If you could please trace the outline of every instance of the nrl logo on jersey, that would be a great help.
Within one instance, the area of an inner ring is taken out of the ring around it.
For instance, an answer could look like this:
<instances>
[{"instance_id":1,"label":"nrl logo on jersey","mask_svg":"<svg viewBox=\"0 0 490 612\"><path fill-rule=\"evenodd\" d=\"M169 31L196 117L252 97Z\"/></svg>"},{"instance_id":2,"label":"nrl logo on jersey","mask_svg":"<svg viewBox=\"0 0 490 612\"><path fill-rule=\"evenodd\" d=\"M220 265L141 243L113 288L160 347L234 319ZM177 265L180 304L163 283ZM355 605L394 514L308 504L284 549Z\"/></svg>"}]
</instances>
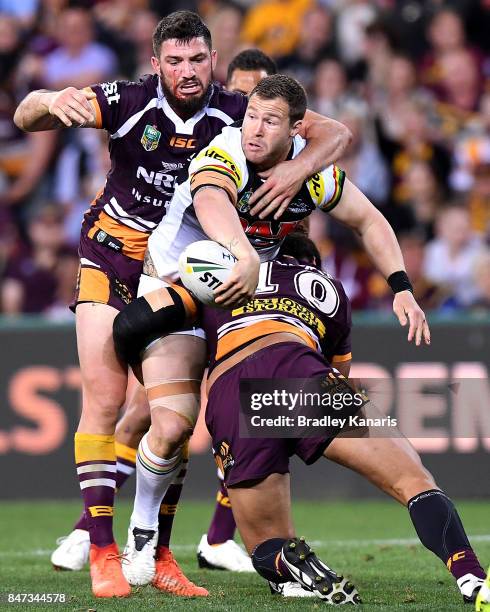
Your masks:
<instances>
[{"instance_id":1,"label":"nrl logo on jersey","mask_svg":"<svg viewBox=\"0 0 490 612\"><path fill-rule=\"evenodd\" d=\"M141 143L146 151L150 152L156 149L158 146L161 135L161 132L156 129L156 127L148 124L145 128L141 139Z\"/></svg>"}]
</instances>

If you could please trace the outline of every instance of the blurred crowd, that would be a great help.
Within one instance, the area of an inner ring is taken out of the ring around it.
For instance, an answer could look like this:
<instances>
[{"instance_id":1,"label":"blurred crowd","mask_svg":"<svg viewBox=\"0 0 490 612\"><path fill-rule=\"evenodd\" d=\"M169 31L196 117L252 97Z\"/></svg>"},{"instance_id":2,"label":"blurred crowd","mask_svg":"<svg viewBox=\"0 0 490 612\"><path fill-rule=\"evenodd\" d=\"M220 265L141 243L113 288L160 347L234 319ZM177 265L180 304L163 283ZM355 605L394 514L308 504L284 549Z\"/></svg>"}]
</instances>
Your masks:
<instances>
[{"instance_id":1,"label":"blurred crowd","mask_svg":"<svg viewBox=\"0 0 490 612\"><path fill-rule=\"evenodd\" d=\"M224 83L228 64L238 51L257 46L275 58L280 70L297 78L307 89L310 108L349 125L354 139L340 165L389 220L398 236L417 300L426 310L490 312L490 0L274 0L221 2L214 0L191 1L179 0L0 0L0 313L42 313L57 320L67 318L77 272L77 240L83 212L103 183L109 164L106 133L95 130L70 130L24 134L11 122L16 105L33 88L57 89L119 79L135 79L151 70L151 34L160 17L183 7L198 11L208 22L219 57L215 79ZM310 230L321 251L325 268L342 280L356 310L390 309L392 297L384 279L374 271L353 234L318 211L311 218Z\"/></svg>"}]
</instances>

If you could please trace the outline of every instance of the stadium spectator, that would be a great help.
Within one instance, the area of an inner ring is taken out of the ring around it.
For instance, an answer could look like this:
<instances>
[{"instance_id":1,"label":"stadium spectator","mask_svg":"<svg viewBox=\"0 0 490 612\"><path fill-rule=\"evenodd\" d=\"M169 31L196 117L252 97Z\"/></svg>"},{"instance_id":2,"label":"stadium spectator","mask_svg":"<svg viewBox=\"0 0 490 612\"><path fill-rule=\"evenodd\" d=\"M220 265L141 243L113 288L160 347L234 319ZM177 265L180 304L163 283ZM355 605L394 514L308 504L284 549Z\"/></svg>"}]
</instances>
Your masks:
<instances>
[{"instance_id":1,"label":"stadium spectator","mask_svg":"<svg viewBox=\"0 0 490 612\"><path fill-rule=\"evenodd\" d=\"M245 18L242 31L242 40L248 46L259 47L267 54L275 58L289 54L293 51L299 39L302 17L311 5L311 0L263 0L251 8Z\"/></svg>"},{"instance_id":2,"label":"stadium spectator","mask_svg":"<svg viewBox=\"0 0 490 612\"><path fill-rule=\"evenodd\" d=\"M431 164L438 179L447 184L450 169L451 159L446 149L436 142L429 123L424 104L414 100L406 103L400 110L402 130L399 140L392 140L384 130L384 126L378 116L376 123L378 139L383 154L391 168L393 186L391 198L393 204L407 203L408 198L405 177L412 164L416 161L423 161Z\"/></svg>"},{"instance_id":3,"label":"stadium spectator","mask_svg":"<svg viewBox=\"0 0 490 612\"><path fill-rule=\"evenodd\" d=\"M214 71L214 78L222 84L226 83L228 65L237 53L240 34L242 23L242 14L237 8L231 5L225 5L212 15L208 21L208 25L211 32L214 47L218 53L218 60L217 65Z\"/></svg>"},{"instance_id":4,"label":"stadium spectator","mask_svg":"<svg viewBox=\"0 0 490 612\"><path fill-rule=\"evenodd\" d=\"M32 58L40 59L58 47L57 31L60 15L69 4L69 0L41 0L39 4L34 24L29 37L27 49Z\"/></svg>"},{"instance_id":5,"label":"stadium spectator","mask_svg":"<svg viewBox=\"0 0 490 612\"><path fill-rule=\"evenodd\" d=\"M104 184L106 175L110 168L110 160L107 148L107 138L105 133L85 130L77 133L78 138L70 141L59 155L53 177L53 198L62 205L64 213L64 227L66 242L71 245L76 246L79 240L80 228L84 214L87 209L87 202L91 201Z\"/></svg>"},{"instance_id":6,"label":"stadium spectator","mask_svg":"<svg viewBox=\"0 0 490 612\"><path fill-rule=\"evenodd\" d=\"M337 117L346 102L350 97L348 89L347 76L344 66L337 60L333 58L328 58L323 60L317 65L312 86L312 107L318 112L327 116L333 117Z\"/></svg>"},{"instance_id":7,"label":"stadium spectator","mask_svg":"<svg viewBox=\"0 0 490 612\"><path fill-rule=\"evenodd\" d=\"M478 295L472 272L474 268L475 262L483 247L482 239L471 230L470 217L468 210L463 207L454 205L440 210L436 220L436 238L427 245L424 267L424 274L433 282L445 285L451 290L460 305L467 306L474 302Z\"/></svg>"},{"instance_id":8,"label":"stadium spectator","mask_svg":"<svg viewBox=\"0 0 490 612\"><path fill-rule=\"evenodd\" d=\"M208 16L208 11L212 10L216 0L202 0L198 2L197 0L165 0L165 3L160 0L142 0L148 3L150 9L157 15L159 19L177 10L187 10L200 13L207 18Z\"/></svg>"},{"instance_id":9,"label":"stadium spectator","mask_svg":"<svg viewBox=\"0 0 490 612\"><path fill-rule=\"evenodd\" d=\"M153 32L158 22L158 18L153 12L142 9L135 13L132 20L132 25L128 32L128 37L133 45L133 66L131 66L130 78L139 78L140 75L152 72L151 64L149 59L153 53L151 40Z\"/></svg>"},{"instance_id":10,"label":"stadium spectator","mask_svg":"<svg viewBox=\"0 0 490 612\"><path fill-rule=\"evenodd\" d=\"M442 64L445 56L450 52L462 50L466 48L466 39L465 26L461 15L456 11L448 7L444 7L436 12L429 24L427 31L427 38L430 45L430 49L423 58L420 67L421 82L436 93L440 93L440 89L443 85L444 76L443 75L444 70Z\"/></svg>"},{"instance_id":11,"label":"stadium spectator","mask_svg":"<svg viewBox=\"0 0 490 612\"><path fill-rule=\"evenodd\" d=\"M482 79L477 61L470 51L463 49L457 49L446 53L441 61L441 93L439 97L441 101L446 103L462 113L470 113L478 110L480 98L482 94L484 81Z\"/></svg>"},{"instance_id":12,"label":"stadium spectator","mask_svg":"<svg viewBox=\"0 0 490 612\"><path fill-rule=\"evenodd\" d=\"M54 269L54 273L56 280L56 286L55 299L45 312L46 317L51 320L56 322L73 321L73 316L69 308L73 300L73 287L76 283L79 263L76 249L64 248L59 253L56 265Z\"/></svg>"},{"instance_id":13,"label":"stadium spectator","mask_svg":"<svg viewBox=\"0 0 490 612\"><path fill-rule=\"evenodd\" d=\"M58 257L64 242L62 221L59 209L54 206L47 206L39 211L28 224L29 249L13 256L7 263L1 293L2 310L5 314L12 315L23 313L33 313L45 311L55 303L57 287L56 269L58 262Z\"/></svg>"},{"instance_id":14,"label":"stadium spectator","mask_svg":"<svg viewBox=\"0 0 490 612\"><path fill-rule=\"evenodd\" d=\"M298 43L292 53L278 59L278 67L280 72L288 74L300 81L307 91L311 91L316 68L320 60L325 57L336 57L336 46L334 40L334 24L333 15L325 6L317 5L308 10L303 18Z\"/></svg>"},{"instance_id":15,"label":"stadium spectator","mask_svg":"<svg viewBox=\"0 0 490 612\"><path fill-rule=\"evenodd\" d=\"M11 16L26 29L30 28L33 24L38 6L39 0L0 0L0 13Z\"/></svg>"},{"instance_id":16,"label":"stadium spectator","mask_svg":"<svg viewBox=\"0 0 490 612\"><path fill-rule=\"evenodd\" d=\"M451 176L451 186L455 189L467 194L467 202L471 217L472 227L477 232L490 235L490 138L488 131L490 124L490 96L486 95L486 112L481 117L481 123L469 132L456 143L454 154L455 168Z\"/></svg>"},{"instance_id":17,"label":"stadium spectator","mask_svg":"<svg viewBox=\"0 0 490 612\"><path fill-rule=\"evenodd\" d=\"M437 310L443 306L447 308L455 305L451 297L451 292L445 287L428 279L424 274L425 244L425 236L421 233L416 231L400 236L399 241L406 267L407 273L411 279L414 295L417 301L425 311L430 310Z\"/></svg>"},{"instance_id":18,"label":"stadium spectator","mask_svg":"<svg viewBox=\"0 0 490 612\"><path fill-rule=\"evenodd\" d=\"M396 42L395 37L385 22L379 19L366 25L363 42L363 54L362 58L356 65L351 68L353 78L365 81L366 93L368 97L372 96L377 90L385 88L389 77L389 72L392 55L396 48Z\"/></svg>"},{"instance_id":19,"label":"stadium spectator","mask_svg":"<svg viewBox=\"0 0 490 612\"><path fill-rule=\"evenodd\" d=\"M473 275L478 294L475 300L471 305L471 309L476 312L486 315L490 312L490 250L485 250L479 255L475 261Z\"/></svg>"},{"instance_id":20,"label":"stadium spectator","mask_svg":"<svg viewBox=\"0 0 490 612\"><path fill-rule=\"evenodd\" d=\"M394 140L401 139L403 132L403 111L408 100L421 95L417 87L417 77L415 65L410 58L398 53L390 56L386 79L382 86L376 89L373 93L372 101L373 107L378 116L384 131L388 137Z\"/></svg>"},{"instance_id":21,"label":"stadium spectator","mask_svg":"<svg viewBox=\"0 0 490 612\"><path fill-rule=\"evenodd\" d=\"M443 188L430 164L423 161L415 161L409 168L404 179L404 188L406 191L406 205L412 216L412 224L424 235L426 240L434 238L434 224L436 213L443 203Z\"/></svg>"},{"instance_id":22,"label":"stadium spectator","mask_svg":"<svg viewBox=\"0 0 490 612\"><path fill-rule=\"evenodd\" d=\"M490 237L490 160L488 157L486 160L477 164L474 170L474 182L468 197L468 208L471 216L472 228L477 231L486 235L488 240Z\"/></svg>"},{"instance_id":23,"label":"stadium spectator","mask_svg":"<svg viewBox=\"0 0 490 612\"><path fill-rule=\"evenodd\" d=\"M339 50L343 62L349 66L353 65L358 61L364 58L365 54L365 43L366 27L375 21L377 14L375 6L367 0L350 0L347 2L338 2L336 6L337 10L337 34L339 42Z\"/></svg>"},{"instance_id":24,"label":"stadium spectator","mask_svg":"<svg viewBox=\"0 0 490 612\"><path fill-rule=\"evenodd\" d=\"M25 210L29 204L28 199L35 194L54 154L57 137L50 133L26 134L17 128L12 120L16 105L21 95L18 69L22 60L22 42L20 29L12 17L0 14L0 75L0 161L0 206L13 207L23 204L22 208L11 212L19 221L25 214Z\"/></svg>"},{"instance_id":25,"label":"stadium spectator","mask_svg":"<svg viewBox=\"0 0 490 612\"><path fill-rule=\"evenodd\" d=\"M345 124L352 132L352 141L345 155L338 163L348 176L377 207L385 205L389 192L389 179L387 167L373 138L368 135L367 109L365 104L353 101L343 104L343 112L334 115L340 122Z\"/></svg>"},{"instance_id":26,"label":"stadium spectator","mask_svg":"<svg viewBox=\"0 0 490 612\"><path fill-rule=\"evenodd\" d=\"M318 248L322 259L322 268L341 280L354 310L365 310L368 306L370 297L369 288L369 279L373 272L373 267L369 260L359 248L359 244L352 232L345 231L342 226L319 211L314 211L309 218L309 237L314 241Z\"/></svg>"},{"instance_id":27,"label":"stadium spectator","mask_svg":"<svg viewBox=\"0 0 490 612\"><path fill-rule=\"evenodd\" d=\"M8 263L15 255L21 247L17 228L13 222L7 210L0 208L0 289L5 270ZM2 312L2 308L0 304L0 313Z\"/></svg>"},{"instance_id":28,"label":"stadium spectator","mask_svg":"<svg viewBox=\"0 0 490 612\"><path fill-rule=\"evenodd\" d=\"M62 89L68 86L73 86L79 88L85 87L87 83L93 83L106 80L115 74L117 63L115 56L106 46L94 41L94 31L92 15L89 11L80 7L68 7L60 14L58 23L57 34L60 47L48 55L45 60L42 71L42 77L47 87L55 89Z\"/></svg>"}]
</instances>

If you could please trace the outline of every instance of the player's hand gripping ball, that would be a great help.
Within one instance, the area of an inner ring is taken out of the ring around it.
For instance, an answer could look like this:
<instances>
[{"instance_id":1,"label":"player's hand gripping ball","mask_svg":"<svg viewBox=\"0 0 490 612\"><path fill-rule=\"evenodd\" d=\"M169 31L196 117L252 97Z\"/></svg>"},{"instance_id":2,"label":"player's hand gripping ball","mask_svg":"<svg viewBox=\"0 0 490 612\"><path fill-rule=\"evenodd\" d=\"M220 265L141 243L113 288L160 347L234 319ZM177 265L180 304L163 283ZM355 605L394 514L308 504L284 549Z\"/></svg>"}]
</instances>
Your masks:
<instances>
[{"instance_id":1,"label":"player's hand gripping ball","mask_svg":"<svg viewBox=\"0 0 490 612\"><path fill-rule=\"evenodd\" d=\"M214 292L219 286L227 280L237 260L228 250L216 242L207 240L203 240L189 244L179 257L179 274L184 285L198 300L207 305L215 305Z\"/></svg>"}]
</instances>

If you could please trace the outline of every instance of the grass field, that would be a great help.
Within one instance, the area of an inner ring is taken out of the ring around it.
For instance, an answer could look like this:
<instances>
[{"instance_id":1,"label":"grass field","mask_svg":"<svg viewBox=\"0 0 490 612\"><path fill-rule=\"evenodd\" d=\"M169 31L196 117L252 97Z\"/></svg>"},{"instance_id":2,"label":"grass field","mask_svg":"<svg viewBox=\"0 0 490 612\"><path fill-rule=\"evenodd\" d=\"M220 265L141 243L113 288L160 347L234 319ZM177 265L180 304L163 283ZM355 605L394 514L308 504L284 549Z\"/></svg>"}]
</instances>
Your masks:
<instances>
[{"instance_id":1,"label":"grass field","mask_svg":"<svg viewBox=\"0 0 490 612\"><path fill-rule=\"evenodd\" d=\"M171 610L249 611L253 608L261 610L317 610L324 605L320 600L287 600L270 596L264 582L256 575L197 570L195 548L208 523L212 509L212 504L189 502L183 504L177 516L173 544L175 554L188 576L211 591L211 597L195 600L164 596L151 587L134 589L131 598L124 600L96 600L91 596L88 572L53 572L49 562L49 555L57 537L69 532L80 505L75 502L4 503L0 504L0 524L3 528L0 543L0 610L126 611ZM440 561L418 544L406 510L390 502L353 502L346 503L296 503L295 518L298 533L313 543L315 551L334 568L352 578L365 602L360 611L404 609L408 612L424 610L454 611L474 609L463 604L452 578ZM490 560L490 504L482 502L460 502L458 507L469 534L473 536L474 547L486 565ZM66 593L68 604L7 604L5 594L10 593ZM116 527L119 544L123 546L130 509L128 503L119 500Z\"/></svg>"}]
</instances>

